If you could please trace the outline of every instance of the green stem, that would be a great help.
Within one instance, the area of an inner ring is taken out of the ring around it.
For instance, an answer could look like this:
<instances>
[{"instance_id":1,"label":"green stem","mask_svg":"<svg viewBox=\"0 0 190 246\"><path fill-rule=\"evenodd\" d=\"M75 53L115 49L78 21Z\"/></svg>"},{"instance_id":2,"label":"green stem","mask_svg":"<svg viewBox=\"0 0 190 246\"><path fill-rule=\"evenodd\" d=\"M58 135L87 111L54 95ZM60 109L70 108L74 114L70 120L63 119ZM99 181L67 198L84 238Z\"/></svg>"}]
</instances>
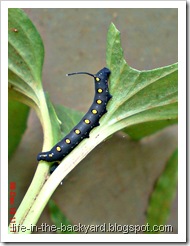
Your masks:
<instances>
[{"instance_id":1,"label":"green stem","mask_svg":"<svg viewBox=\"0 0 190 246\"><path fill-rule=\"evenodd\" d=\"M48 171L48 166L46 162L41 162L38 166L35 174L31 184L27 192L14 217L14 224L17 225L23 225L27 220L28 222L28 215L32 209L34 203L44 184L45 183ZM46 102L45 97L43 90L37 93L40 93L40 103L39 108L40 109L36 110L42 124L44 131L44 144L43 149L49 149L52 145L53 140L52 131L52 127ZM9 233L13 233L11 228L11 224L10 222L9 229ZM40 113L43 112L43 114Z\"/></svg>"},{"instance_id":2,"label":"green stem","mask_svg":"<svg viewBox=\"0 0 190 246\"><path fill-rule=\"evenodd\" d=\"M68 173L93 149L106 138L113 133L114 129L110 127L103 125L97 129L94 129L91 134L91 137L82 141L80 145L76 148L63 160L59 166L49 178L47 182L46 182L40 187L40 191L36 195L36 191L33 195L32 204L27 201L29 195L31 195L32 191L31 191L33 183L37 182L37 175L34 179L29 190L26 195L23 203L30 204L30 206L27 210L27 214L23 213L24 217L20 218L19 219L24 227L28 229L23 232L16 232L21 233L27 234L31 233L32 227L31 229L31 224L34 226L37 222L43 210L50 198L53 193L57 187ZM18 209L21 210L26 207L23 206ZM18 215L16 213L16 222L18 225L17 219ZM42 161L42 164L40 163L39 167L44 164ZM30 190L30 194L29 193Z\"/></svg>"}]
</instances>

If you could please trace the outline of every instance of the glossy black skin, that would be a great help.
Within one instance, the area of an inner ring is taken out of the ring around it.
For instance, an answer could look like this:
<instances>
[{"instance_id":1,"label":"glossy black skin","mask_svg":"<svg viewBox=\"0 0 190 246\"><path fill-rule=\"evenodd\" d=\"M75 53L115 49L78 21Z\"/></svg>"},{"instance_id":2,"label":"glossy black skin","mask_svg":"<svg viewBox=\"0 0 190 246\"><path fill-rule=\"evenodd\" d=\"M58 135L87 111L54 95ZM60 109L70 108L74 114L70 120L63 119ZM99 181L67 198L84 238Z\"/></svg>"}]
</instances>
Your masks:
<instances>
[{"instance_id":1,"label":"glossy black skin","mask_svg":"<svg viewBox=\"0 0 190 246\"><path fill-rule=\"evenodd\" d=\"M46 162L60 161L74 149L84 138L88 138L89 136L90 131L95 127L99 125L99 119L107 112L106 107L106 106L108 102L112 97L109 92L108 85L108 79L111 72L108 68L102 68L97 74L93 75L94 79L95 89L95 94L93 102L91 106L88 111L78 124L72 129L70 133L66 136L59 142L49 151L47 152L43 152L38 154L37 159L38 161L43 160L48 161ZM93 114L92 112L93 108L99 112L97 114ZM83 121L86 119L90 120L90 124L87 124ZM78 136L75 132L76 129L80 130L80 134ZM72 142L66 144L65 140L68 139ZM102 93L98 93L98 89L103 89ZM97 104L97 100L101 100L102 102L101 104ZM61 147L61 151L57 151L57 147Z\"/></svg>"}]
</instances>

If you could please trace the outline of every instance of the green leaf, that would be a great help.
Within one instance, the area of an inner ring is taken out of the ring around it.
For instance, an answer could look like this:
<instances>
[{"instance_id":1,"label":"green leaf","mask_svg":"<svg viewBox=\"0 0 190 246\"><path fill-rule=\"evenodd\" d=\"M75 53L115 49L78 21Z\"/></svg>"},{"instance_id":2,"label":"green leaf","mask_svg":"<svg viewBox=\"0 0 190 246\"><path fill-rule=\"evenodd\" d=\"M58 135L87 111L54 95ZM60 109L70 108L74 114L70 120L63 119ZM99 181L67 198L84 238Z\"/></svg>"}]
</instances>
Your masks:
<instances>
[{"instance_id":1,"label":"green leaf","mask_svg":"<svg viewBox=\"0 0 190 246\"><path fill-rule=\"evenodd\" d=\"M69 133L74 126L80 121L84 114L85 113L80 112L70 108L64 107L66 106L59 105L55 105L55 109L58 116L62 123L62 137Z\"/></svg>"},{"instance_id":2,"label":"green leaf","mask_svg":"<svg viewBox=\"0 0 190 246\"><path fill-rule=\"evenodd\" d=\"M57 141L57 136L60 136L60 130L59 121L56 115L50 100L46 96L43 90L42 85L42 71L44 56L44 48L43 43L39 34L35 27L31 21L25 13L20 9L14 8L16 9L9 9L8 14L8 58L9 56L8 64L9 72L8 76L9 82L9 97L13 99L17 100L35 109L36 112L42 124L43 129L44 133L44 149L49 149L53 143Z\"/></svg>"},{"instance_id":3,"label":"green leaf","mask_svg":"<svg viewBox=\"0 0 190 246\"><path fill-rule=\"evenodd\" d=\"M49 205L50 215L51 219L53 223L56 227L57 228L62 228L62 230L59 230L59 229L55 232L63 234L68 234L75 233L72 230L72 225L70 221L67 218L62 212L53 200L50 200L48 204Z\"/></svg>"},{"instance_id":4,"label":"green leaf","mask_svg":"<svg viewBox=\"0 0 190 246\"><path fill-rule=\"evenodd\" d=\"M110 82L110 91L113 97L110 102L108 108L108 112L105 117L103 123L109 125L109 131L114 132L123 129L134 139L139 139L145 136L153 133L169 125L177 122L178 114L178 109L177 105L178 97L178 75L177 64L172 65L147 71L139 71L130 67L126 62L123 55L123 51L121 47L120 34L119 32L113 24L111 24L108 32L107 45L107 64L111 71Z\"/></svg>"},{"instance_id":5,"label":"green leaf","mask_svg":"<svg viewBox=\"0 0 190 246\"><path fill-rule=\"evenodd\" d=\"M84 114L80 112L67 107L65 107L62 105L52 105L49 97L47 93L46 94L46 101L48 106L49 114L50 112L51 121L53 132L50 132L50 134L53 134L53 145L57 143L59 141L70 132L75 125L79 122Z\"/></svg>"},{"instance_id":6,"label":"green leaf","mask_svg":"<svg viewBox=\"0 0 190 246\"><path fill-rule=\"evenodd\" d=\"M127 133L133 140L139 140L142 138L155 133L156 132L166 127L177 123L177 119L175 119L173 120L164 121L160 120L156 120L140 123L136 124L138 125L133 125L123 130L123 132Z\"/></svg>"},{"instance_id":7,"label":"green leaf","mask_svg":"<svg viewBox=\"0 0 190 246\"><path fill-rule=\"evenodd\" d=\"M39 97L38 99L39 88L41 88L41 78L42 70L44 55L44 49L42 41L40 36L33 24L24 12L20 9L12 9L10 8L8 12L8 53L9 57L8 61L9 75L9 89L14 90L20 94L22 94L26 97L24 102L31 106L35 107L34 104L39 104Z\"/></svg>"},{"instance_id":8,"label":"green leaf","mask_svg":"<svg viewBox=\"0 0 190 246\"><path fill-rule=\"evenodd\" d=\"M11 156L14 152L20 142L21 138L27 127L27 122L29 111L29 107L26 106L16 101L10 100L9 98L8 105L8 130L9 128L8 135L8 157L10 158Z\"/></svg>"},{"instance_id":9,"label":"green leaf","mask_svg":"<svg viewBox=\"0 0 190 246\"><path fill-rule=\"evenodd\" d=\"M44 47L40 36L33 24L24 12L19 9L9 9L8 23L9 59L8 64L9 72L8 76L9 82L9 98L17 100L29 106L34 108L42 124L44 135L44 143L42 151L48 151L60 136L60 123L51 102L44 92L42 86L42 77L41 79L44 54ZM36 199L41 191L49 173L49 163L41 162L37 169L31 184L16 214L18 224L23 222L30 223L32 219L36 222L43 206L48 201L40 200L40 206L35 210L38 215L29 217L28 222L26 216L26 215L35 203ZM19 141L18 137L15 141ZM12 129L14 126L10 126Z\"/></svg>"},{"instance_id":10,"label":"green leaf","mask_svg":"<svg viewBox=\"0 0 190 246\"><path fill-rule=\"evenodd\" d=\"M48 94L49 93L45 93L45 96L48 109L49 115L50 115L51 127L48 131L47 134L51 135L52 137L52 145L53 145L57 142L59 141L62 136L62 123L57 115L56 111L54 107L54 105L52 105L50 98Z\"/></svg>"},{"instance_id":11,"label":"green leaf","mask_svg":"<svg viewBox=\"0 0 190 246\"><path fill-rule=\"evenodd\" d=\"M157 233L153 231L153 226L156 225L162 225L166 224L168 218L170 213L172 203L174 198L176 194L177 183L178 171L178 151L176 150L166 164L166 166L163 172L159 178L158 179L155 185L154 190L151 195L150 200L148 207L147 214L147 222L150 226L150 231L147 231L147 233Z\"/></svg>"}]
</instances>

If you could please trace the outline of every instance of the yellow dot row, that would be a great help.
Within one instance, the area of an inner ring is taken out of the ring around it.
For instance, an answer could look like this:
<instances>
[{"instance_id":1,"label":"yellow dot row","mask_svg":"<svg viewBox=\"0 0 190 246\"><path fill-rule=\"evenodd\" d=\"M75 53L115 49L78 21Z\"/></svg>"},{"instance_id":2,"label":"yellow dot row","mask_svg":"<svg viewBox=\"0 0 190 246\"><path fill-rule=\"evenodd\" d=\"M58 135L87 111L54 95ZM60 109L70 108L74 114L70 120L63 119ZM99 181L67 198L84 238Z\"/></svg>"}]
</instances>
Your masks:
<instances>
[{"instance_id":1,"label":"yellow dot row","mask_svg":"<svg viewBox=\"0 0 190 246\"><path fill-rule=\"evenodd\" d=\"M72 141L68 138L66 138L65 141L67 144L70 144L71 142ZM99 112L95 109L91 109L93 110L91 111L93 114L97 114ZM78 129L75 129L75 133L78 135L82 132ZM84 121L86 124L90 124L91 123L89 119L85 119ZM62 150L60 146L57 146L56 149L59 153L61 150ZM99 99L95 102L97 102L97 104L101 104L102 102L103 101ZM102 93L103 90L102 89L98 89L98 92L101 93ZM96 78L96 81L100 81L100 79L98 78Z\"/></svg>"}]
</instances>

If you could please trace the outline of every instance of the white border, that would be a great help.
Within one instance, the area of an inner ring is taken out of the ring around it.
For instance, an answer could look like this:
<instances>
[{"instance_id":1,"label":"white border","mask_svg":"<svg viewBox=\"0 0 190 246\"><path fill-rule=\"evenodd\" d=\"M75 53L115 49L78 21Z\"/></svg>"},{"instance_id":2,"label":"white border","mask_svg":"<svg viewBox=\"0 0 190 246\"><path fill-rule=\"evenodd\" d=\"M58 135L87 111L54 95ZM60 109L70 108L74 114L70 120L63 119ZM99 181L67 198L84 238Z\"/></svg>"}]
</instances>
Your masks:
<instances>
[{"instance_id":1,"label":"white border","mask_svg":"<svg viewBox=\"0 0 190 246\"><path fill-rule=\"evenodd\" d=\"M1 1L2 9L5 8L58 8L178 8L184 6L185 6L186 2L184 1L162 1L164 2L158 1L89 1L46 1L46 4L44 4L44 1Z\"/></svg>"},{"instance_id":2,"label":"white border","mask_svg":"<svg viewBox=\"0 0 190 246\"><path fill-rule=\"evenodd\" d=\"M186 42L186 1L103 1L44 1L1 1L1 51L1 103L1 120L3 120L1 126L1 153L5 153L1 157L1 222L1 240L4 242L72 242L186 242L186 176L186 95ZM178 220L179 230L178 234L162 234L158 235L140 234L136 235L128 234L100 234L96 235L92 234L88 235L80 234L71 234L59 235L45 234L18 235L8 234L7 228L8 206L8 168L4 166L8 163L7 154L8 124L7 118L8 106L7 87L8 75L7 71L8 57L8 8L73 8L78 8L178 8L178 37L179 43L178 47L179 67L179 132L179 198L179 207Z\"/></svg>"}]
</instances>

